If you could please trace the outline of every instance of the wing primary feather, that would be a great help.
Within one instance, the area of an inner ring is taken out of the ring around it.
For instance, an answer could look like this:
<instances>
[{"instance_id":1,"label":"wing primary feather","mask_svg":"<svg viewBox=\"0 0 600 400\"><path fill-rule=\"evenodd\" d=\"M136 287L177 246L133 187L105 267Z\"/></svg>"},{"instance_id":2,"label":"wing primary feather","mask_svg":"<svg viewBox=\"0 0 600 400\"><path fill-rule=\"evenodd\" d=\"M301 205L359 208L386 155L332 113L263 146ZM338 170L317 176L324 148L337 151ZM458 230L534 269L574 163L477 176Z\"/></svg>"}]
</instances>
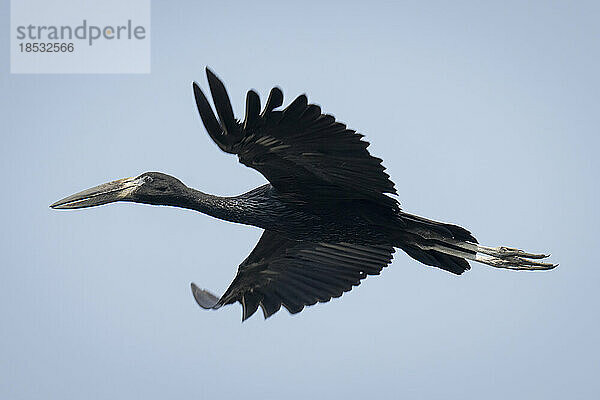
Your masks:
<instances>
[{"instance_id":1,"label":"wing primary feather","mask_svg":"<svg viewBox=\"0 0 600 400\"><path fill-rule=\"evenodd\" d=\"M260 109L260 97L255 91L251 90L247 92L246 103L246 111L244 123L244 130L253 127L259 119Z\"/></svg>"},{"instance_id":2,"label":"wing primary feather","mask_svg":"<svg viewBox=\"0 0 600 400\"><path fill-rule=\"evenodd\" d=\"M203 123L211 138L223 149L225 143L221 140L222 136L223 130L216 117L209 102L197 83L193 82L193 88L196 104Z\"/></svg>"},{"instance_id":3,"label":"wing primary feather","mask_svg":"<svg viewBox=\"0 0 600 400\"><path fill-rule=\"evenodd\" d=\"M264 319L268 318L279 310L281 306L281 301L276 294L268 292L263 292L261 291L263 295L263 299L260 301L260 305L263 311Z\"/></svg>"},{"instance_id":4,"label":"wing primary feather","mask_svg":"<svg viewBox=\"0 0 600 400\"><path fill-rule=\"evenodd\" d=\"M278 282L278 284L275 288L276 292L282 300L282 304L291 314L295 314L301 311L304 307L302 298L298 296L299 293L288 285L282 282Z\"/></svg>"},{"instance_id":5,"label":"wing primary feather","mask_svg":"<svg viewBox=\"0 0 600 400\"><path fill-rule=\"evenodd\" d=\"M243 310L242 318L242 322L252 316L257 310L259 305L262 298L259 294L255 292L247 293L242 297L242 312Z\"/></svg>"},{"instance_id":6,"label":"wing primary feather","mask_svg":"<svg viewBox=\"0 0 600 400\"><path fill-rule=\"evenodd\" d=\"M191 288L194 298L199 306L205 309L215 309L220 307L219 302L219 298L207 290L201 289L193 283L191 283Z\"/></svg>"},{"instance_id":7,"label":"wing primary feather","mask_svg":"<svg viewBox=\"0 0 600 400\"><path fill-rule=\"evenodd\" d=\"M298 96L295 100L286 107L283 114L283 120L289 119L293 120L296 119L306 110L308 101L306 95L302 94L303 95Z\"/></svg>"},{"instance_id":8,"label":"wing primary feather","mask_svg":"<svg viewBox=\"0 0 600 400\"><path fill-rule=\"evenodd\" d=\"M262 113L263 118L264 117L271 113L275 109L283 104L283 94L280 88L274 87L270 92L265 108Z\"/></svg>"},{"instance_id":9,"label":"wing primary feather","mask_svg":"<svg viewBox=\"0 0 600 400\"><path fill-rule=\"evenodd\" d=\"M305 123L307 122L311 122L317 119L321 114L321 109L318 105L310 104L306 109L301 116L301 118Z\"/></svg>"},{"instance_id":10,"label":"wing primary feather","mask_svg":"<svg viewBox=\"0 0 600 400\"><path fill-rule=\"evenodd\" d=\"M210 89L218 116L224 129L227 134L232 135L238 134L239 126L235 119L229 97L222 81L207 67L206 72Z\"/></svg>"}]
</instances>

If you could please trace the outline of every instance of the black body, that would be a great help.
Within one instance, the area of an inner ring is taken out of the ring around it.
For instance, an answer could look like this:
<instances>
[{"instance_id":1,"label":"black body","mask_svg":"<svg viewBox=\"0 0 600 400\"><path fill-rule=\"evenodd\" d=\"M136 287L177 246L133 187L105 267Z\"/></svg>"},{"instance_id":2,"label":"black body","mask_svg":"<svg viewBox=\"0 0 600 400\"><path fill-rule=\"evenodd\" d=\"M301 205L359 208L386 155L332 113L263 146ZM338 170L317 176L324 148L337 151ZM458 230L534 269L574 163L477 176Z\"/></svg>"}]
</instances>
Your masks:
<instances>
[{"instance_id":1,"label":"black body","mask_svg":"<svg viewBox=\"0 0 600 400\"><path fill-rule=\"evenodd\" d=\"M193 295L201 307L214 309L238 301L243 305L243 320L252 315L260 305L266 318L284 306L292 313L300 312L304 306L327 301L351 289L368 275L378 274L392 259L396 247L421 262L459 275L470 268L466 258L502 268L521 269L549 269L555 266L526 260L545 257L513 249L480 247L468 231L458 226L434 221L402 212L398 203L390 194L397 193L379 158L370 155L362 136L321 111L319 106L308 103L305 95L301 95L283 110L275 110L284 102L281 89L273 88L261 113L259 96L252 90L247 93L245 120L241 122L235 119L227 93L221 81L207 68L208 79L219 120L214 114L211 106L198 84L193 85L198 110L208 133L222 151L237 155L241 163L257 170L269 180L267 184L236 197L221 197L207 194L188 187L176 178L157 172L150 172L101 185L76 194L54 203L51 207L61 209L81 208L122 201L189 208L227 221L257 226L265 230L254 250L242 263L232 284L220 298L192 284ZM477 252L484 252L484 257L475 257Z\"/></svg>"}]
</instances>

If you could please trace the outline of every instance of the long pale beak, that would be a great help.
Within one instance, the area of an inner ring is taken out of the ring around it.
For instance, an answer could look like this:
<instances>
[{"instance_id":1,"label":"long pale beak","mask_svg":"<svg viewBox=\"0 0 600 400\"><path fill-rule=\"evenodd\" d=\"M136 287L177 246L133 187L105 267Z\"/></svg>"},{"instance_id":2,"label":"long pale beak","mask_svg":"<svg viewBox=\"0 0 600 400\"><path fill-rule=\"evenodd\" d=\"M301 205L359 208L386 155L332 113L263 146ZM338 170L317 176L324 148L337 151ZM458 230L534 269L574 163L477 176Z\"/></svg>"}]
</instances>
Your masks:
<instances>
[{"instance_id":1,"label":"long pale beak","mask_svg":"<svg viewBox=\"0 0 600 400\"><path fill-rule=\"evenodd\" d=\"M72 195L53 203L50 207L54 209L76 209L97 206L118 201L129 200L132 192L143 183L142 179L134 177L130 177L99 185Z\"/></svg>"}]
</instances>

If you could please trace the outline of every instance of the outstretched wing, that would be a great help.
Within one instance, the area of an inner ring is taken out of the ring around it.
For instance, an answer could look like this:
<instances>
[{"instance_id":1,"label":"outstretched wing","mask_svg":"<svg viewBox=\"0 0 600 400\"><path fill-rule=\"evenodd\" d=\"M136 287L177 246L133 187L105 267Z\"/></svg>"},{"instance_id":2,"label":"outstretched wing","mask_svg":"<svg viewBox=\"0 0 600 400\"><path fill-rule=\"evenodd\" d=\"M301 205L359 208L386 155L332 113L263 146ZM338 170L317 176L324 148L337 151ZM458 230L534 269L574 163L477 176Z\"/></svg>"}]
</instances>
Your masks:
<instances>
[{"instance_id":1,"label":"outstretched wing","mask_svg":"<svg viewBox=\"0 0 600 400\"><path fill-rule=\"evenodd\" d=\"M379 159L370 155L367 149L369 143L363 140L361 134L347 128L343 123L337 122L333 116L322 113L318 105L308 104L306 95L300 95L286 109L275 111L283 102L283 94L279 88L272 89L264 110L260 114L260 100L258 94L251 90L247 93L245 121L241 123L235 119L227 92L222 82L207 68L208 81L219 120L215 116L205 95L197 84L193 85L197 106L203 122L210 136L224 152L238 155L240 162L261 172L278 191L303 199L308 199L312 201L340 199L367 199L379 202L398 209L398 202L385 193L396 194L394 186Z\"/></svg>"},{"instance_id":2,"label":"outstretched wing","mask_svg":"<svg viewBox=\"0 0 600 400\"><path fill-rule=\"evenodd\" d=\"M292 314L300 312L305 306L328 301L334 297L339 297L356 286L368 275L376 275L391 262L394 248L386 245L367 246L344 243L315 243L290 240L270 231L265 230L255 248L239 267L236 277L221 298L192 284L192 292L198 304L205 309L217 309L224 305L240 302L243 309L242 320L249 318L261 307L266 319L280 309L282 305Z\"/></svg>"}]
</instances>

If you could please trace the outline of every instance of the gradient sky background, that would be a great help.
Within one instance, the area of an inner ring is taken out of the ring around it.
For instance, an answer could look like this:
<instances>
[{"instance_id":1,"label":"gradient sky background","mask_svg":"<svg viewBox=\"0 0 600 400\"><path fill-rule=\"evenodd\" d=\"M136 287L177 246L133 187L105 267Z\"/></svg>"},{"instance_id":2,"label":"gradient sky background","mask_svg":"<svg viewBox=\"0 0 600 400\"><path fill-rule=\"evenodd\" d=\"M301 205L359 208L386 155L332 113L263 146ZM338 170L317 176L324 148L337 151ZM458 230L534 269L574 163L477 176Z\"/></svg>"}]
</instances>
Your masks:
<instances>
[{"instance_id":1,"label":"gradient sky background","mask_svg":"<svg viewBox=\"0 0 600 400\"><path fill-rule=\"evenodd\" d=\"M599 227L598 200L600 101L600 7L598 2L399 2L303 2L295 5L188 1L183 5L154 1L152 7L152 73L148 75L9 75L8 0L0 8L6 28L0 37L2 94L0 100L2 206L0 304L0 399L12 399L317 398L390 398L541 399L594 398L598 393L600 316L598 248ZM237 114L242 116L246 90L255 87L264 99L272 86L281 85L287 102L301 93L368 137L371 152L382 158L396 184L404 210L468 227L484 245L515 245L531 251L550 251L559 269L538 273L503 271L479 265L460 278L419 264L400 252L381 276L370 278L340 299L312 307L293 317L284 310L265 322L259 313L242 325L239 304L212 313L198 308L189 290L191 281L222 294L260 235L260 229L226 223L187 210L123 204L69 212L50 211L48 205L60 198L99 183L154 170L173 174L190 186L221 195L239 194L265 182L262 176L219 151L202 128L193 99L191 80L207 87L203 69L208 64L224 79Z\"/></svg>"}]
</instances>

